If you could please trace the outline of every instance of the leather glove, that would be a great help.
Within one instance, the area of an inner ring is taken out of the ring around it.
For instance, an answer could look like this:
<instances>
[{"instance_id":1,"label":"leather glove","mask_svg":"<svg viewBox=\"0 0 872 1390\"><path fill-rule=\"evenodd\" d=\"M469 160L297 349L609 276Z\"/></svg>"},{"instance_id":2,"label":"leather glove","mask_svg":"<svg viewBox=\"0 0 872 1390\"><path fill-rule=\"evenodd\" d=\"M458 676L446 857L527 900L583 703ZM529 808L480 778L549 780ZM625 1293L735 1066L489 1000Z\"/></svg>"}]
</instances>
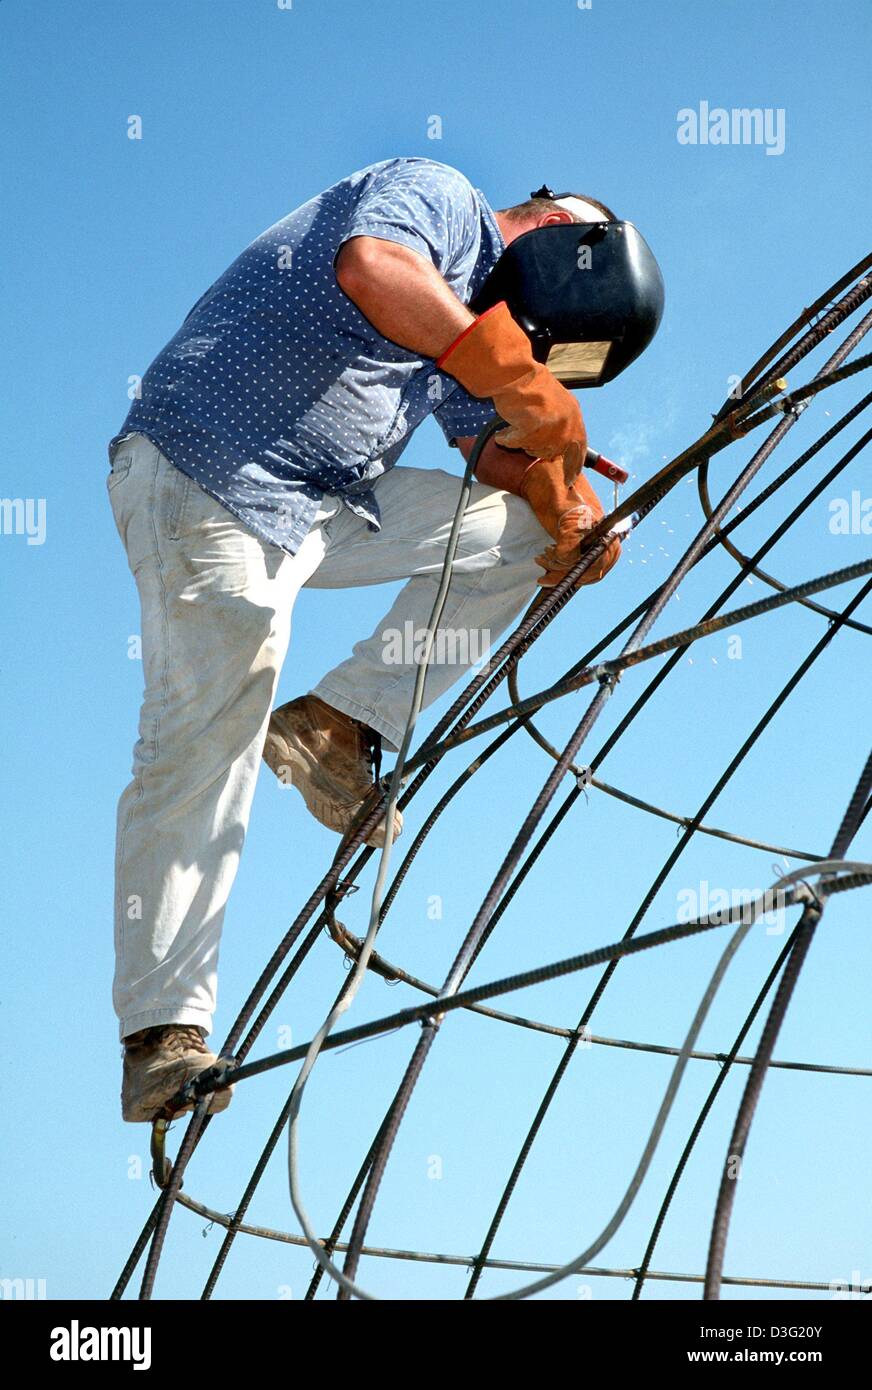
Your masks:
<instances>
[{"instance_id":1,"label":"leather glove","mask_svg":"<svg viewBox=\"0 0 872 1390\"><path fill-rule=\"evenodd\" d=\"M510 426L493 436L505 448L522 449L535 458L565 457L568 468L580 471L588 442L579 404L544 365L535 361L527 335L512 317L505 301L501 301L476 319L436 360L436 366L454 377L473 396L492 399L496 411Z\"/></svg>"},{"instance_id":2,"label":"leather glove","mask_svg":"<svg viewBox=\"0 0 872 1390\"><path fill-rule=\"evenodd\" d=\"M535 559L547 573L536 582L542 587L554 587L580 559L582 542L587 534L602 519L604 512L598 496L583 475L579 474L572 482L567 482L565 467L561 460L538 459L526 469L520 484L520 495L524 496L544 528L556 542ZM604 577L618 560L621 550L620 541L612 540L600 558L581 575L578 581L579 586L595 583Z\"/></svg>"},{"instance_id":3,"label":"leather glove","mask_svg":"<svg viewBox=\"0 0 872 1390\"><path fill-rule=\"evenodd\" d=\"M562 458L538 459L526 465L508 455L486 452L475 472L480 482L524 498L554 542L535 560L547 572L537 581L541 587L554 587L579 560L583 540L604 514L599 498L584 476L576 473ZM620 540L611 541L602 555L578 580L579 586L597 582L604 577L617 561L621 552Z\"/></svg>"},{"instance_id":4,"label":"leather glove","mask_svg":"<svg viewBox=\"0 0 872 1390\"><path fill-rule=\"evenodd\" d=\"M578 562L581 557L581 544L574 526L571 535L567 535L565 544L557 543L549 547L535 560L545 570L545 574L536 581L540 587L555 587ZM577 587L599 582L617 562L621 553L621 540L613 539L609 543L603 553L576 581ZM572 514L566 513L567 518Z\"/></svg>"}]
</instances>

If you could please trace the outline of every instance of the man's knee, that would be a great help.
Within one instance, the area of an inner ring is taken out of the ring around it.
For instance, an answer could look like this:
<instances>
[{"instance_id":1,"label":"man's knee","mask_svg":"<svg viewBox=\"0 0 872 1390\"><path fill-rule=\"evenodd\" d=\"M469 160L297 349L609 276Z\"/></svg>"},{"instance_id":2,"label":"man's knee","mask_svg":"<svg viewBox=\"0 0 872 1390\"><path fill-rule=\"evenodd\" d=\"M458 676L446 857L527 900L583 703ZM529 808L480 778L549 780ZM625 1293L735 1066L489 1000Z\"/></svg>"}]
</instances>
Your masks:
<instances>
[{"instance_id":1,"label":"man's knee","mask_svg":"<svg viewBox=\"0 0 872 1390\"><path fill-rule=\"evenodd\" d=\"M500 562L504 565L528 564L552 539L538 520L529 504L522 498L514 494L477 484L470 502L481 508L483 523L492 536L491 543L499 553Z\"/></svg>"}]
</instances>

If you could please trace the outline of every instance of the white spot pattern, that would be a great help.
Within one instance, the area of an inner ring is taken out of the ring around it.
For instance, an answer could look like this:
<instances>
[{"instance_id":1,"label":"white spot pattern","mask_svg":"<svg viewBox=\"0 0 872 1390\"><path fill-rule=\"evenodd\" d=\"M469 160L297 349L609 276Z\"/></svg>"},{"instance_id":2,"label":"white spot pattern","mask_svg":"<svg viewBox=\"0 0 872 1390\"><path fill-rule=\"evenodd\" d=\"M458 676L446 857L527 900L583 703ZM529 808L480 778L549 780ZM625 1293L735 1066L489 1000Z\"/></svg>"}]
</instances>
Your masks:
<instances>
[{"instance_id":1,"label":"white spot pattern","mask_svg":"<svg viewBox=\"0 0 872 1390\"><path fill-rule=\"evenodd\" d=\"M339 287L333 268L337 250L349 236L368 235L402 243L429 257L458 297L467 303L477 292L505 246L490 205L458 170L428 158L412 157L381 161L350 175L296 209L256 239L198 301L142 378L141 391L109 449L135 430L148 436L174 465L190 476L260 536L294 554L308 531L323 494L337 495L376 531L380 516L371 483L396 461L416 426L432 413L448 438L475 434L493 414L493 404L472 397L432 362L382 337Z\"/></svg>"}]
</instances>

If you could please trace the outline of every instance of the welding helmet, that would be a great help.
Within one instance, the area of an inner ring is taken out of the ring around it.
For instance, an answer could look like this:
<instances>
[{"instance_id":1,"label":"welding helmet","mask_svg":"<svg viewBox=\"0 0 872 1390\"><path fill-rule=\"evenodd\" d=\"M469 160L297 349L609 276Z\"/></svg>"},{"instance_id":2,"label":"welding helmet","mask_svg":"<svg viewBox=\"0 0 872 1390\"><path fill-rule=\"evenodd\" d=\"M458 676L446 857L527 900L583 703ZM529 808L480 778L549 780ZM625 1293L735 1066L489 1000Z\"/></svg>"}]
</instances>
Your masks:
<instances>
[{"instance_id":1,"label":"welding helmet","mask_svg":"<svg viewBox=\"0 0 872 1390\"><path fill-rule=\"evenodd\" d=\"M469 306L478 315L502 300L529 337L535 359L545 363L567 388L600 386L612 380L643 352L659 327L664 305L664 286L659 266L645 239L632 223L606 218L598 207L575 194L555 195L545 186L530 196L547 197L583 216L590 209L591 222L554 224L524 232L508 245Z\"/></svg>"}]
</instances>

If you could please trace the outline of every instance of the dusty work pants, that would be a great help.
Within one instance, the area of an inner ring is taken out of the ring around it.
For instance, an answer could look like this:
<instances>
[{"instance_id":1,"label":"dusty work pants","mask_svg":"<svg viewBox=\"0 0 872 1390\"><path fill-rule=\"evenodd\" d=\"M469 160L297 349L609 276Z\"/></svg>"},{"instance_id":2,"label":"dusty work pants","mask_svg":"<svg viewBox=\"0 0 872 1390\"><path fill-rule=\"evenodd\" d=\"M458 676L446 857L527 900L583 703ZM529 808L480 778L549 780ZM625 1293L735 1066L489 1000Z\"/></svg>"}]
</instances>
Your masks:
<instances>
[{"instance_id":1,"label":"dusty work pants","mask_svg":"<svg viewBox=\"0 0 872 1390\"><path fill-rule=\"evenodd\" d=\"M167 459L143 435L133 435L117 447L107 483L112 510L140 596L144 688L131 780L120 798L117 821L115 908L116 969L113 998L122 1037L140 1028L173 1021L212 1028L222 918L240 858L274 694L289 640L293 604L300 587L339 588L408 579L392 606L348 658L326 675L312 693L379 731L387 747L398 748L410 705L417 668L413 635L428 624L460 489L457 475L397 466L376 482L383 526L379 533L328 495L296 556L260 539ZM550 539L522 499L475 483L463 527L440 630L455 634L427 675L424 704L434 701L483 655L476 636L496 638L532 599L539 570L533 558Z\"/></svg>"}]
</instances>

